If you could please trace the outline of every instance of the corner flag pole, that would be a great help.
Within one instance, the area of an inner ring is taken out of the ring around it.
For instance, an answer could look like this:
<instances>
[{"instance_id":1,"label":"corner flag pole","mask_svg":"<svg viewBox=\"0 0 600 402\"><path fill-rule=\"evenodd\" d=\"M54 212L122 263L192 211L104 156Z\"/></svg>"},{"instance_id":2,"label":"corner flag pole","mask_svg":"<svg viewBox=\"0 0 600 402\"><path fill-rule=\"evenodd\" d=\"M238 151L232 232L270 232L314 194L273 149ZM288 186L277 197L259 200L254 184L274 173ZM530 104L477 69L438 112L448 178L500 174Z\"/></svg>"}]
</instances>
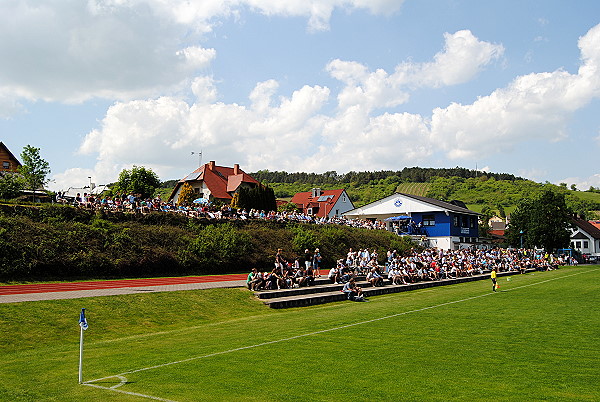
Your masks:
<instances>
[{"instance_id":1,"label":"corner flag pole","mask_svg":"<svg viewBox=\"0 0 600 402\"><path fill-rule=\"evenodd\" d=\"M79 367L79 384L83 383L83 361L84 339L84 332L88 327L87 321L85 315L85 308L82 308L80 315L79 323L80 327L80 344Z\"/></svg>"}]
</instances>

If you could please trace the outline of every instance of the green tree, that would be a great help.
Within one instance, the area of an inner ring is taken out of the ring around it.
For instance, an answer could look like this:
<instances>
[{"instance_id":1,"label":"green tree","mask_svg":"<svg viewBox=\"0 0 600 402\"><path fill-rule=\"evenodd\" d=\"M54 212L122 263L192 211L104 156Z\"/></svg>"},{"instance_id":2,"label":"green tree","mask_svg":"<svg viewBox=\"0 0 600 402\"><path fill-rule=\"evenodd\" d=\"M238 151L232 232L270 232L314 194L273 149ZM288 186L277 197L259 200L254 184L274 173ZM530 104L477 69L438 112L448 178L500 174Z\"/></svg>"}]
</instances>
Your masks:
<instances>
[{"instance_id":1,"label":"green tree","mask_svg":"<svg viewBox=\"0 0 600 402\"><path fill-rule=\"evenodd\" d=\"M20 155L23 162L21 167L19 168L19 172L22 176L25 183L26 188L34 192L37 190L42 189L48 182L47 176L51 171L49 165L49 163L40 156L40 149L29 145L26 145Z\"/></svg>"},{"instance_id":2,"label":"green tree","mask_svg":"<svg viewBox=\"0 0 600 402\"><path fill-rule=\"evenodd\" d=\"M524 248L542 247L547 251L551 251L569 246L570 241L571 211L566 205L564 194L545 189L536 199L523 199L511 216L510 227L507 234L510 243L515 246L520 246L522 239Z\"/></svg>"},{"instance_id":3,"label":"green tree","mask_svg":"<svg viewBox=\"0 0 600 402\"><path fill-rule=\"evenodd\" d=\"M142 198L151 197L159 186L160 187L161 183L157 175L149 168L135 166L130 170L124 169L119 175L119 179L113 186L112 191L118 193L129 193L140 194Z\"/></svg>"},{"instance_id":4,"label":"green tree","mask_svg":"<svg viewBox=\"0 0 600 402\"><path fill-rule=\"evenodd\" d=\"M235 207L248 210L253 209L268 211L273 211L277 210L275 194L273 188L260 184L253 188L247 188L243 187L238 190L235 199Z\"/></svg>"},{"instance_id":5,"label":"green tree","mask_svg":"<svg viewBox=\"0 0 600 402\"><path fill-rule=\"evenodd\" d=\"M480 236L486 236L488 235L491 228L490 229L489 220L494 216L494 212L493 210L489 205L485 205L482 209L481 212L482 216L479 219L479 232Z\"/></svg>"},{"instance_id":6,"label":"green tree","mask_svg":"<svg viewBox=\"0 0 600 402\"><path fill-rule=\"evenodd\" d=\"M25 183L23 178L20 174L11 172L0 172L0 198L5 199L10 199L18 197L21 191L25 187Z\"/></svg>"}]
</instances>

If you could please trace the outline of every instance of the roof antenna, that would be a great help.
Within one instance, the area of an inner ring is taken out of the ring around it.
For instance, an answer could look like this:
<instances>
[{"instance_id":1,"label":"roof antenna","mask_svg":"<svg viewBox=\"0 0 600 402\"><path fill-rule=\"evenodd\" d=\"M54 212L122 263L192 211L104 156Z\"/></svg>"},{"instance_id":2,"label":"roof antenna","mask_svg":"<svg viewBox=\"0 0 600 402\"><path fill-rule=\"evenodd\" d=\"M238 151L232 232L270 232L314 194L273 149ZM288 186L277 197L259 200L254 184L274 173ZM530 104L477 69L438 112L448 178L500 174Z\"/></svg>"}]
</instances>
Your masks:
<instances>
[{"instance_id":1,"label":"roof antenna","mask_svg":"<svg viewBox=\"0 0 600 402\"><path fill-rule=\"evenodd\" d=\"M191 155L197 154L199 158L199 162L198 166L200 167L202 166L201 162L202 158L202 151L198 152L191 151Z\"/></svg>"}]
</instances>

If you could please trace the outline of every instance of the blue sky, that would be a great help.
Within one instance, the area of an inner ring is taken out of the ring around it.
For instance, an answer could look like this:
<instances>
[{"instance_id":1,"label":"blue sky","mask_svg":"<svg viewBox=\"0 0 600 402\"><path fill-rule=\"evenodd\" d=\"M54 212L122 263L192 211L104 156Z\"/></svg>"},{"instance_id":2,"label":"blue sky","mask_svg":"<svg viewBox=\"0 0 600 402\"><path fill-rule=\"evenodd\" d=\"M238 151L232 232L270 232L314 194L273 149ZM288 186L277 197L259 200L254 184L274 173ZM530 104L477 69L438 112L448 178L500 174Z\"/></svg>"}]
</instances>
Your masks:
<instances>
[{"instance_id":1,"label":"blue sky","mask_svg":"<svg viewBox=\"0 0 600 402\"><path fill-rule=\"evenodd\" d=\"M5 0L0 7L0 138L17 156L27 143L39 148L52 169L50 188L56 190L88 184L90 175L96 184L114 182L121 170L135 165L151 167L163 180L181 178L198 166L198 158L190 152L203 151L203 162L214 160L221 165L239 164L247 172L261 169L318 172L330 171L399 170L407 166L476 168L510 173L542 182L577 184L578 188L600 187L598 156L600 145L600 2L589 0L576 1L346 0L226 0L200 1L174 0Z\"/></svg>"}]
</instances>

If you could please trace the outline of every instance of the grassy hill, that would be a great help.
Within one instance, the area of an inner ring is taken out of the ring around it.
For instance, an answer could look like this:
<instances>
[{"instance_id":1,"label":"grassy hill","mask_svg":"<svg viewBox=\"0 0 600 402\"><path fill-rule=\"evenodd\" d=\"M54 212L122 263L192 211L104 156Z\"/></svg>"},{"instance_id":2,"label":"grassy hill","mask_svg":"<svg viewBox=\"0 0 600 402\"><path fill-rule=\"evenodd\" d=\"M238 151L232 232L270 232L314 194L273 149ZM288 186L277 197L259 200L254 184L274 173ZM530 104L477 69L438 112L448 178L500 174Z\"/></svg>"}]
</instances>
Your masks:
<instances>
[{"instance_id":1,"label":"grassy hill","mask_svg":"<svg viewBox=\"0 0 600 402\"><path fill-rule=\"evenodd\" d=\"M417 183L413 182L411 183L403 183L399 184L396 190L399 194L400 193L426 197L428 193L432 183Z\"/></svg>"}]
</instances>

